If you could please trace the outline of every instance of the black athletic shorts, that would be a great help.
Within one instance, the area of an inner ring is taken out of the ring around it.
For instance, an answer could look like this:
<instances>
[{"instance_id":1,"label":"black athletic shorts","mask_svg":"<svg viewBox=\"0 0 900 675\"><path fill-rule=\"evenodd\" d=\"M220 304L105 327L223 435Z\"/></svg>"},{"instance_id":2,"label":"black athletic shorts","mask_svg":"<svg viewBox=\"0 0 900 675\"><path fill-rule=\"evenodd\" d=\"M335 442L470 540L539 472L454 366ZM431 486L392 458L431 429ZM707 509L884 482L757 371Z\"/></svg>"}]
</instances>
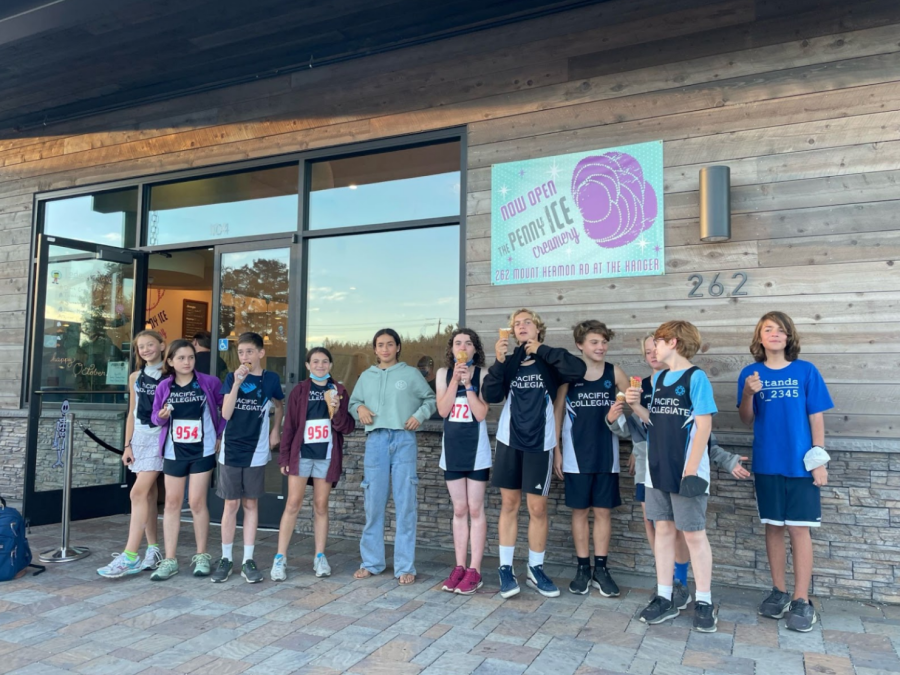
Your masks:
<instances>
[{"instance_id":1,"label":"black athletic shorts","mask_svg":"<svg viewBox=\"0 0 900 675\"><path fill-rule=\"evenodd\" d=\"M589 473L583 474L565 473L565 503L567 507L574 509L600 508L613 509L621 505L621 500L619 488L619 473Z\"/></svg>"},{"instance_id":2,"label":"black athletic shorts","mask_svg":"<svg viewBox=\"0 0 900 675\"><path fill-rule=\"evenodd\" d=\"M821 505L820 488L814 485L812 477L787 477L779 475L754 474L754 479L758 510L761 522L778 526L796 526L819 527L821 523Z\"/></svg>"},{"instance_id":3,"label":"black athletic shorts","mask_svg":"<svg viewBox=\"0 0 900 675\"><path fill-rule=\"evenodd\" d=\"M175 477L186 477L190 474L198 474L213 470L216 464L216 455L208 455L210 456L201 457L194 459L164 459L164 464L163 471L164 475Z\"/></svg>"},{"instance_id":4,"label":"black athletic shorts","mask_svg":"<svg viewBox=\"0 0 900 675\"><path fill-rule=\"evenodd\" d=\"M467 479L480 482L488 482L490 478L490 468L466 471L444 471L444 478L446 482L462 479Z\"/></svg>"},{"instance_id":5,"label":"black athletic shorts","mask_svg":"<svg viewBox=\"0 0 900 675\"><path fill-rule=\"evenodd\" d=\"M498 440L495 456L491 481L492 486L504 489L522 490L527 493L543 496L548 496L552 474L554 454L553 450L541 452L525 452L511 448Z\"/></svg>"}]
</instances>

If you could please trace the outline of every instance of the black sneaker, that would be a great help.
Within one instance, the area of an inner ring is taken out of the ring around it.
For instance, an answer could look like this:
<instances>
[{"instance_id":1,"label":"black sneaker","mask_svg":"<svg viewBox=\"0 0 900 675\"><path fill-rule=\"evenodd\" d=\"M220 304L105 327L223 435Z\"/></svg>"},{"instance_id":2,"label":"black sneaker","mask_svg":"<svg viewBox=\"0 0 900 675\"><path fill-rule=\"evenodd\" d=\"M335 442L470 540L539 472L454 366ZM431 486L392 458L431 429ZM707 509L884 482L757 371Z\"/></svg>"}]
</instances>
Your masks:
<instances>
[{"instance_id":1,"label":"black sneaker","mask_svg":"<svg viewBox=\"0 0 900 675\"><path fill-rule=\"evenodd\" d=\"M694 611L693 628L699 632L710 633L716 632L717 628L717 611L712 604L700 601L694 603Z\"/></svg>"},{"instance_id":2,"label":"black sneaker","mask_svg":"<svg viewBox=\"0 0 900 675\"><path fill-rule=\"evenodd\" d=\"M570 584L568 588L571 593L584 595L588 593L589 591L591 580L591 566L589 565L578 565L577 568L576 576Z\"/></svg>"},{"instance_id":3,"label":"black sneaker","mask_svg":"<svg viewBox=\"0 0 900 675\"><path fill-rule=\"evenodd\" d=\"M611 576L607 568L603 566L595 566L592 581L593 587L599 590L600 594L605 597L612 597L619 596L620 592L619 588Z\"/></svg>"},{"instance_id":4,"label":"black sneaker","mask_svg":"<svg viewBox=\"0 0 900 675\"><path fill-rule=\"evenodd\" d=\"M667 620L672 619L679 615L680 611L672 602L658 595L656 595L641 613L639 618L641 622L653 625L661 623Z\"/></svg>"},{"instance_id":5,"label":"black sneaker","mask_svg":"<svg viewBox=\"0 0 900 675\"><path fill-rule=\"evenodd\" d=\"M688 588L680 583L682 582L675 580L673 587L673 596L672 600L674 605L680 610L686 609L692 599Z\"/></svg>"},{"instance_id":6,"label":"black sneaker","mask_svg":"<svg viewBox=\"0 0 900 675\"><path fill-rule=\"evenodd\" d=\"M247 559L242 566L242 577L249 583L258 583L262 582L264 578L262 573L259 570L256 564L252 559Z\"/></svg>"},{"instance_id":7,"label":"black sneaker","mask_svg":"<svg viewBox=\"0 0 900 675\"><path fill-rule=\"evenodd\" d=\"M780 590L774 586L771 593L763 600L758 609L758 614L762 616L774 619L781 619L791 606L791 595Z\"/></svg>"},{"instance_id":8,"label":"black sneaker","mask_svg":"<svg viewBox=\"0 0 900 675\"><path fill-rule=\"evenodd\" d=\"M228 580L233 570L233 565L232 561L226 558L222 558L216 562L215 568L210 576L211 583L222 583Z\"/></svg>"},{"instance_id":9,"label":"black sneaker","mask_svg":"<svg viewBox=\"0 0 900 675\"><path fill-rule=\"evenodd\" d=\"M797 599L790 602L789 609L786 616L786 626L788 629L800 632L809 632L817 620L817 615L811 602L801 599Z\"/></svg>"}]
</instances>

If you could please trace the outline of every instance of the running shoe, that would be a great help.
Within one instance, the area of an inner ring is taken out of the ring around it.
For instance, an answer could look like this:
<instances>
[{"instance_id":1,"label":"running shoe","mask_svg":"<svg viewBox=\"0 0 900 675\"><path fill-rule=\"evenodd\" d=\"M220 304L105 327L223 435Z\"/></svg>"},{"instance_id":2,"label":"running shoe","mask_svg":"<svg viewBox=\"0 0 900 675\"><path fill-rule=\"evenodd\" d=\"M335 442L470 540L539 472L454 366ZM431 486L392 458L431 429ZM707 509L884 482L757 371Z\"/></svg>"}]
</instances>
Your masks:
<instances>
[{"instance_id":1,"label":"running shoe","mask_svg":"<svg viewBox=\"0 0 900 675\"><path fill-rule=\"evenodd\" d=\"M228 580L232 573L233 569L233 562L226 558L220 558L216 563L209 580L213 583L222 583Z\"/></svg>"},{"instance_id":2,"label":"running shoe","mask_svg":"<svg viewBox=\"0 0 900 675\"><path fill-rule=\"evenodd\" d=\"M455 593L465 595L473 595L483 584L482 577L476 569L472 568L468 568L465 572L464 576L455 588Z\"/></svg>"},{"instance_id":3,"label":"running shoe","mask_svg":"<svg viewBox=\"0 0 900 675\"><path fill-rule=\"evenodd\" d=\"M712 633L717 631L717 611L712 604L700 601L694 603L694 611L693 628L699 632Z\"/></svg>"},{"instance_id":4,"label":"running shoe","mask_svg":"<svg viewBox=\"0 0 900 675\"><path fill-rule=\"evenodd\" d=\"M520 593L520 587L511 565L504 565L499 568L500 588L500 596L505 599L512 597Z\"/></svg>"},{"instance_id":5,"label":"running shoe","mask_svg":"<svg viewBox=\"0 0 900 675\"><path fill-rule=\"evenodd\" d=\"M279 582L287 580L286 569L286 557L280 554L275 556L270 573L270 579L274 582Z\"/></svg>"},{"instance_id":6,"label":"running shoe","mask_svg":"<svg viewBox=\"0 0 900 675\"><path fill-rule=\"evenodd\" d=\"M259 570L256 564L251 558L243 562L241 576L249 583L259 583L264 580L264 576Z\"/></svg>"},{"instance_id":7,"label":"running shoe","mask_svg":"<svg viewBox=\"0 0 900 675\"><path fill-rule=\"evenodd\" d=\"M202 577L209 576L211 572L211 555L207 553L198 553L193 556L191 563L194 567L193 576L198 577Z\"/></svg>"},{"instance_id":8,"label":"running shoe","mask_svg":"<svg viewBox=\"0 0 900 675\"><path fill-rule=\"evenodd\" d=\"M811 601L808 602L803 599L796 599L791 602L786 617L786 626L788 629L800 632L809 632L817 621L817 615Z\"/></svg>"},{"instance_id":9,"label":"running shoe","mask_svg":"<svg viewBox=\"0 0 900 675\"><path fill-rule=\"evenodd\" d=\"M142 564L141 570L155 570L163 559L162 552L158 546L152 546L147 548Z\"/></svg>"},{"instance_id":10,"label":"running shoe","mask_svg":"<svg viewBox=\"0 0 900 675\"><path fill-rule=\"evenodd\" d=\"M620 590L605 566L595 566L593 575L592 584L594 588L598 589L601 595L605 597L614 597L620 595Z\"/></svg>"},{"instance_id":11,"label":"running shoe","mask_svg":"<svg viewBox=\"0 0 900 675\"><path fill-rule=\"evenodd\" d=\"M141 559L137 557L131 561L125 552L121 553L112 554L113 560L107 565L97 570L98 575L107 578L118 578L139 573L142 569L141 564Z\"/></svg>"},{"instance_id":12,"label":"running shoe","mask_svg":"<svg viewBox=\"0 0 900 675\"><path fill-rule=\"evenodd\" d=\"M332 576L331 575L332 571L330 566L324 553L316 555L313 565L313 569L317 578Z\"/></svg>"},{"instance_id":13,"label":"running shoe","mask_svg":"<svg viewBox=\"0 0 900 675\"><path fill-rule=\"evenodd\" d=\"M166 580L177 574L179 572L177 559L165 559L160 562L157 568L151 575L151 580L157 581Z\"/></svg>"},{"instance_id":14,"label":"running shoe","mask_svg":"<svg viewBox=\"0 0 900 675\"><path fill-rule=\"evenodd\" d=\"M667 620L675 618L680 612L678 608L674 606L673 602L658 595L656 595L641 613L639 619L641 622L653 625L661 623Z\"/></svg>"},{"instance_id":15,"label":"running shoe","mask_svg":"<svg viewBox=\"0 0 900 675\"><path fill-rule=\"evenodd\" d=\"M676 580L675 579L673 587L673 595L672 600L674 605L680 610L686 609L692 598L688 588L686 586L682 585L680 581Z\"/></svg>"},{"instance_id":16,"label":"running shoe","mask_svg":"<svg viewBox=\"0 0 900 675\"><path fill-rule=\"evenodd\" d=\"M560 592L558 588L547 575L543 572L543 565L537 565L535 566L528 566L527 570L527 584L536 590L542 595L550 598L559 596Z\"/></svg>"},{"instance_id":17,"label":"running shoe","mask_svg":"<svg viewBox=\"0 0 900 675\"><path fill-rule=\"evenodd\" d=\"M791 606L791 595L778 589L777 587L773 587L771 593L763 600L758 609L758 614L768 618L781 619Z\"/></svg>"},{"instance_id":18,"label":"running shoe","mask_svg":"<svg viewBox=\"0 0 900 675\"><path fill-rule=\"evenodd\" d=\"M442 583L442 590L447 591L452 593L455 592L457 587L462 580L466 573L466 568L462 566L456 566L451 572L448 578Z\"/></svg>"},{"instance_id":19,"label":"running shoe","mask_svg":"<svg viewBox=\"0 0 900 675\"><path fill-rule=\"evenodd\" d=\"M571 593L584 595L588 593L591 585L591 568L590 564L577 566L576 576L567 588Z\"/></svg>"}]
</instances>

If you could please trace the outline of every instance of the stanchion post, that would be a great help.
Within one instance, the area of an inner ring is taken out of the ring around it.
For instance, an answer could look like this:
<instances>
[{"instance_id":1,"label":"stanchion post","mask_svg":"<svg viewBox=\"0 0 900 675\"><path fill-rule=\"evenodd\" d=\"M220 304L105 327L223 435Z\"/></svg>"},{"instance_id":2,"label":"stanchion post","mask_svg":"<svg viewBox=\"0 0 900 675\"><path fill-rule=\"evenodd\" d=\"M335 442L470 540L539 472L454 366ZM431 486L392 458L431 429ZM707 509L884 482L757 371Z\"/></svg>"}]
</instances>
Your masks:
<instances>
[{"instance_id":1,"label":"stanchion post","mask_svg":"<svg viewBox=\"0 0 900 675\"><path fill-rule=\"evenodd\" d=\"M69 562L81 559L90 555L90 550L85 547L69 547L69 535L71 511L71 494L73 475L74 445L74 428L75 414L70 411L66 415L65 457L64 480L62 494L62 522L61 543L60 547L40 554L39 558L42 562L51 563Z\"/></svg>"}]
</instances>

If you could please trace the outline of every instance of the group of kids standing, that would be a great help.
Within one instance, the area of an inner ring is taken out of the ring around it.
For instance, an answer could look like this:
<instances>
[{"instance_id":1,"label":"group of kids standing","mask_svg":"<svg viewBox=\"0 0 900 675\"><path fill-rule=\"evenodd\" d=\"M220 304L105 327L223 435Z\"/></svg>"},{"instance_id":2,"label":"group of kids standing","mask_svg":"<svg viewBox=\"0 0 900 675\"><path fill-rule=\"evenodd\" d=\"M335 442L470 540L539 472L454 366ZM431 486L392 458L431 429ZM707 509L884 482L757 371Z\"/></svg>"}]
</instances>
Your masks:
<instances>
[{"instance_id":1,"label":"group of kids standing","mask_svg":"<svg viewBox=\"0 0 900 675\"><path fill-rule=\"evenodd\" d=\"M453 507L452 529L457 563L440 588L467 596L482 587L481 566L488 532L483 503L488 482L500 490L499 543L499 595L508 599L521 591L513 565L522 493L529 513L526 583L547 598L561 593L543 569L548 530L547 501L553 474L564 481L578 566L568 591L586 595L593 586L606 598L620 595L607 566L611 533L611 511L621 505L619 438L633 441L627 469L635 476L635 499L642 503L647 537L655 557L658 586L639 620L654 625L673 618L691 602L686 573L692 563L696 588L693 627L702 632L715 632L718 616L711 597L712 556L705 528L711 462L741 480L750 476L741 457L722 450L712 434L712 417L717 411L709 378L690 361L702 345L698 328L685 321L668 321L641 340L640 348L652 375L631 378L605 358L614 332L597 320L576 324L573 337L581 358L543 343L547 328L535 311L514 311L495 345L495 361L488 369L480 335L465 327L452 332L434 392L418 370L400 361L401 337L389 327L378 331L371 342L378 363L361 374L352 394L330 376L333 359L326 347L314 347L305 355L309 377L292 389L285 412L280 378L260 366L266 352L260 335L245 332L238 340L239 368L221 380L196 370L193 343L178 339L167 346L156 331L141 331L134 340L137 368L129 380L130 404L123 461L137 476L131 493L132 513L126 549L97 573L114 578L152 569L152 580L166 580L180 571L176 555L182 499L187 475L197 552L192 558L193 574L220 584L231 576L237 511L244 506L242 577L251 584L264 579L253 557L258 511L270 449L279 445L278 463L289 487L270 579L286 580L288 548L308 482L313 484L315 550L312 569L318 578L332 574L325 554L330 490L341 477L343 438L361 423L366 433L363 487L366 521L360 542L361 564L354 578L377 576L385 570L384 518L390 492L395 504L394 575L402 585L414 583L417 516L417 428L437 410L444 421L440 463ZM798 359L800 341L791 318L772 311L759 320L749 348L755 362L741 370L737 392L739 416L754 431L752 467L760 521L764 524L773 589L759 606L759 615L786 620L786 628L806 632L818 620L808 596L813 562L810 528L821 524L820 487L827 483L823 412L833 405L822 377L811 363ZM209 517L205 496L218 461L217 493L224 501L221 556L214 564L207 548ZM156 477L165 474L164 556L157 545ZM493 454L485 420L491 403L502 403ZM795 588L787 594L785 528L792 546ZM593 511L593 566L589 553L589 511ZM144 535L149 545L143 558L137 554Z\"/></svg>"}]
</instances>

